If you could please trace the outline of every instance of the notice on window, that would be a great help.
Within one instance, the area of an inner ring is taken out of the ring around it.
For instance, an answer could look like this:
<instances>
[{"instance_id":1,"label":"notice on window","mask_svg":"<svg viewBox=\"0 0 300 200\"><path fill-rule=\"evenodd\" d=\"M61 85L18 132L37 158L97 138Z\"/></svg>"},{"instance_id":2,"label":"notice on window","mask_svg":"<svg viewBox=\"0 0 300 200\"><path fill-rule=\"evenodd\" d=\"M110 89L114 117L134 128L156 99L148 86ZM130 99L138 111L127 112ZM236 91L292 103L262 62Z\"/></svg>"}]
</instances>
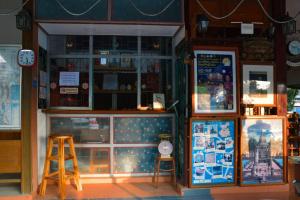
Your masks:
<instances>
[{"instance_id":1,"label":"notice on window","mask_svg":"<svg viewBox=\"0 0 300 200\"><path fill-rule=\"evenodd\" d=\"M79 72L60 72L59 79L59 85L62 86L79 86Z\"/></svg>"}]
</instances>

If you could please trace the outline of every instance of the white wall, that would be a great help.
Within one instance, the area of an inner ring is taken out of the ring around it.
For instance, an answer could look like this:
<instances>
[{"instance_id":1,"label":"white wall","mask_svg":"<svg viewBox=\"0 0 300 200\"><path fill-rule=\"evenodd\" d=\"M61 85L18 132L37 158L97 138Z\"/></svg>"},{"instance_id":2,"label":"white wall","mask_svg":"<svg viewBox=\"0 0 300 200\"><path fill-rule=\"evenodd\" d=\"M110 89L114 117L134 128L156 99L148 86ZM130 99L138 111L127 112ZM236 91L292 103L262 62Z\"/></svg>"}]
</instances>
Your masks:
<instances>
[{"instance_id":1,"label":"white wall","mask_svg":"<svg viewBox=\"0 0 300 200\"><path fill-rule=\"evenodd\" d=\"M0 15L0 23L1 27L0 36L0 44L21 44L22 42L22 36L21 31L16 28L15 17L15 15L18 13L16 12L8 16L4 16ZM0 0L0 13L4 13L16 8L20 6L22 1L20 0Z\"/></svg>"},{"instance_id":2,"label":"white wall","mask_svg":"<svg viewBox=\"0 0 300 200\"><path fill-rule=\"evenodd\" d=\"M38 146L38 151L37 155L38 163L38 183L40 183L42 177L45 159L47 144L47 115L40 109L38 109L37 114L37 134L38 142L37 140ZM48 43L48 38L47 34L40 29L38 29L38 45L46 50L48 49L47 41Z\"/></svg>"}]
</instances>

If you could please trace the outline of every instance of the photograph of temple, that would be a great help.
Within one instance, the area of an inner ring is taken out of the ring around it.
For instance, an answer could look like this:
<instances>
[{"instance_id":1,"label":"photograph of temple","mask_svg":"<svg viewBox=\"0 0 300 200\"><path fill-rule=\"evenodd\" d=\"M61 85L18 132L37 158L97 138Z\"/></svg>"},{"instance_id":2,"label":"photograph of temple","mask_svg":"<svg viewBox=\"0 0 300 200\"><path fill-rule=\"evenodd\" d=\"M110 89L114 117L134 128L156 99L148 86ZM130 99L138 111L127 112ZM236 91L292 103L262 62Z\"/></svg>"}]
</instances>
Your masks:
<instances>
[{"instance_id":1,"label":"photograph of temple","mask_svg":"<svg viewBox=\"0 0 300 200\"><path fill-rule=\"evenodd\" d=\"M247 137L245 134L242 146L247 141L248 151L242 153L242 170L243 182L246 184L265 183L282 182L283 176L283 160L278 141L280 141L280 137L274 137L278 129L274 128L272 122L257 120L252 119L252 123L248 123L248 128L246 129Z\"/></svg>"}]
</instances>

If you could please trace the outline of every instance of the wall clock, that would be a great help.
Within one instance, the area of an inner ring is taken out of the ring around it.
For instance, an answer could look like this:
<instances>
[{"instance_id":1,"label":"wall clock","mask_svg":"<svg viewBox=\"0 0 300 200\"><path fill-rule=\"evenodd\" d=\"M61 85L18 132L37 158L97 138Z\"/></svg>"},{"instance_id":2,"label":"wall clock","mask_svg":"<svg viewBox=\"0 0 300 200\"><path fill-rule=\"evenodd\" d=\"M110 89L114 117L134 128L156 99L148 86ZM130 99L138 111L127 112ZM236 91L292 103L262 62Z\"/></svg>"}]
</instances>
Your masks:
<instances>
[{"instance_id":1,"label":"wall clock","mask_svg":"<svg viewBox=\"0 0 300 200\"><path fill-rule=\"evenodd\" d=\"M30 67L34 65L35 63L35 54L33 50L27 49L22 49L18 51L17 60L18 64L23 67Z\"/></svg>"},{"instance_id":2,"label":"wall clock","mask_svg":"<svg viewBox=\"0 0 300 200\"><path fill-rule=\"evenodd\" d=\"M295 56L300 55L300 42L296 40L292 40L292 41L288 43L288 50L290 54Z\"/></svg>"}]
</instances>

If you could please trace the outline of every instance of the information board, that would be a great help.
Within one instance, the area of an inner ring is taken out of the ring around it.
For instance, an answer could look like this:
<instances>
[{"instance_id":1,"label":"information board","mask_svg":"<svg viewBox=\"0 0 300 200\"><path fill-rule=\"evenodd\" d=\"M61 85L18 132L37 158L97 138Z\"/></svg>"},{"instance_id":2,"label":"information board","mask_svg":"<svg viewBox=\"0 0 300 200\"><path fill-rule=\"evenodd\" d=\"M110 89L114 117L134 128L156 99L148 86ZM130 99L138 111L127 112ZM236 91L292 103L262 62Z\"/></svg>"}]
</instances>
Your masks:
<instances>
[{"instance_id":1,"label":"information board","mask_svg":"<svg viewBox=\"0 0 300 200\"><path fill-rule=\"evenodd\" d=\"M191 185L194 186L208 185L221 184L234 184L236 179L235 174L236 167L235 166L235 121L232 119L212 120L192 119L191 124L191 160L192 173L191 174Z\"/></svg>"}]
</instances>

